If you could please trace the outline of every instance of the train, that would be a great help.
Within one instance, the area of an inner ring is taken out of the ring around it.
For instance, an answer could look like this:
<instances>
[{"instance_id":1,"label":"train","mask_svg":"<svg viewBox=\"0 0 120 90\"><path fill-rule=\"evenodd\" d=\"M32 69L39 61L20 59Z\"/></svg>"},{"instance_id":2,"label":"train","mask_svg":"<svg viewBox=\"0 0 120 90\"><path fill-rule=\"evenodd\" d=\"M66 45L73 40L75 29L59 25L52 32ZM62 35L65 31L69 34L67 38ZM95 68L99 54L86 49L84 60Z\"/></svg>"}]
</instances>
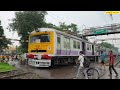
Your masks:
<instances>
[{"instance_id":1,"label":"train","mask_svg":"<svg viewBox=\"0 0 120 90\"><path fill-rule=\"evenodd\" d=\"M38 29L33 31L29 34L28 47L28 54L27 52L26 57L28 60L28 65L36 67L49 67L59 65L67 65L75 62L77 59L79 55L79 52L82 51L84 52L85 57L89 58L91 60L98 60L99 55L100 57L100 52L103 48L100 46L94 43L92 43L88 41L74 35L69 34L55 29L49 28L40 28ZM105 48L104 48L104 49L108 50Z\"/></svg>"}]
</instances>

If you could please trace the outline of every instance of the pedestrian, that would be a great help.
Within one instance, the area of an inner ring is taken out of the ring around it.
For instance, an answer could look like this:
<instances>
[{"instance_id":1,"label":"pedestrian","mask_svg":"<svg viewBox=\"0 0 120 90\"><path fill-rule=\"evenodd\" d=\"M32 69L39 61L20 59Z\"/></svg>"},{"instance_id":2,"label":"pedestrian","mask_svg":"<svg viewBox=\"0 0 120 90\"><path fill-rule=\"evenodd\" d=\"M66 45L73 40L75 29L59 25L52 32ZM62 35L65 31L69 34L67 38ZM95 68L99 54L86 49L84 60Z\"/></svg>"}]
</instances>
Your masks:
<instances>
[{"instance_id":1,"label":"pedestrian","mask_svg":"<svg viewBox=\"0 0 120 90\"><path fill-rule=\"evenodd\" d=\"M27 56L26 55L28 54L25 53L23 54L22 55L22 64L25 64L23 65L27 64Z\"/></svg>"},{"instance_id":2,"label":"pedestrian","mask_svg":"<svg viewBox=\"0 0 120 90\"><path fill-rule=\"evenodd\" d=\"M18 58L17 53L15 56L15 59L17 62Z\"/></svg>"},{"instance_id":3,"label":"pedestrian","mask_svg":"<svg viewBox=\"0 0 120 90\"><path fill-rule=\"evenodd\" d=\"M9 55L7 55L6 58L6 64L9 60Z\"/></svg>"},{"instance_id":4,"label":"pedestrian","mask_svg":"<svg viewBox=\"0 0 120 90\"><path fill-rule=\"evenodd\" d=\"M24 53L25 64L27 65L28 63L27 57L27 53Z\"/></svg>"},{"instance_id":5,"label":"pedestrian","mask_svg":"<svg viewBox=\"0 0 120 90\"><path fill-rule=\"evenodd\" d=\"M2 61L3 62L5 62L5 56L3 54Z\"/></svg>"},{"instance_id":6,"label":"pedestrian","mask_svg":"<svg viewBox=\"0 0 120 90\"><path fill-rule=\"evenodd\" d=\"M114 56L112 50L111 50L109 54L109 69L110 75L108 76L112 77L112 68L113 70L116 75L117 78L118 76L118 74L114 67Z\"/></svg>"},{"instance_id":7,"label":"pedestrian","mask_svg":"<svg viewBox=\"0 0 120 90\"><path fill-rule=\"evenodd\" d=\"M83 64L84 62L84 58L83 51L80 51L79 54L80 54L77 62L76 63L76 64L79 63L78 71L77 72L75 80L76 79L77 79L80 73L80 70L82 73L82 70L84 74L86 79L88 79L87 76L86 70Z\"/></svg>"},{"instance_id":8,"label":"pedestrian","mask_svg":"<svg viewBox=\"0 0 120 90\"><path fill-rule=\"evenodd\" d=\"M106 70L105 65L105 61L106 55L104 51L101 51L100 60L101 60L100 65L102 70L102 68L103 66L105 71Z\"/></svg>"}]
</instances>

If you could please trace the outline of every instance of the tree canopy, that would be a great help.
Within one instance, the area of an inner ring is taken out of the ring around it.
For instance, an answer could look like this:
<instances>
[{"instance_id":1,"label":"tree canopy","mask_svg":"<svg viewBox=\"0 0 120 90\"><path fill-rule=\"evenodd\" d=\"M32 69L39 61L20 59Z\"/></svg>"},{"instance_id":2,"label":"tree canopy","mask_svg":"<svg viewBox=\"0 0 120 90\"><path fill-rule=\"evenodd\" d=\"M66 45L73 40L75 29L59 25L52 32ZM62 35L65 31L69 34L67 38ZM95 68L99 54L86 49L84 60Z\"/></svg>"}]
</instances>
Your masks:
<instances>
[{"instance_id":1,"label":"tree canopy","mask_svg":"<svg viewBox=\"0 0 120 90\"><path fill-rule=\"evenodd\" d=\"M11 41L7 39L4 35L4 30L2 25L1 24L1 19L0 22L0 52L4 51L3 50L3 49L8 48L8 44L11 44Z\"/></svg>"},{"instance_id":2,"label":"tree canopy","mask_svg":"<svg viewBox=\"0 0 120 90\"><path fill-rule=\"evenodd\" d=\"M19 12L15 12L15 17L16 18L12 19L12 23L9 24L9 29L13 31L17 31L19 36L21 36L21 38L20 39L24 41L28 40L29 31L30 32L32 32L34 30L45 26L45 15L48 13L45 11L17 11ZM22 52L27 52L28 44L28 42L21 42L21 47L25 49L22 49Z\"/></svg>"},{"instance_id":3,"label":"tree canopy","mask_svg":"<svg viewBox=\"0 0 120 90\"><path fill-rule=\"evenodd\" d=\"M119 52L118 49L120 49L116 47L112 44L105 42L103 42L98 45L100 45L107 48L114 50L117 52Z\"/></svg>"},{"instance_id":4,"label":"tree canopy","mask_svg":"<svg viewBox=\"0 0 120 90\"><path fill-rule=\"evenodd\" d=\"M64 22L59 22L59 26L57 26L51 23L46 23L46 26L44 27L52 28L65 32L71 34L77 35L79 32L76 24L70 23L72 24L68 25Z\"/></svg>"}]
</instances>

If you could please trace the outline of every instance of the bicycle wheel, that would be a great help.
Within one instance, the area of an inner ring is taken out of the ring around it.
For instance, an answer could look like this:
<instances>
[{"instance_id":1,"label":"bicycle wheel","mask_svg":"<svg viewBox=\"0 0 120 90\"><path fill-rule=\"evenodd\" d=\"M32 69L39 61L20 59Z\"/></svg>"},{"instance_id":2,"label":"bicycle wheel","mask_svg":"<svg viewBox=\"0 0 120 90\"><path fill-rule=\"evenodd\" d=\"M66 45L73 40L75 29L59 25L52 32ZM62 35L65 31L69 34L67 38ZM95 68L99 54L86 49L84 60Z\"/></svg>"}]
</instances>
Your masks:
<instances>
[{"instance_id":1,"label":"bicycle wheel","mask_svg":"<svg viewBox=\"0 0 120 90\"><path fill-rule=\"evenodd\" d=\"M89 68L87 71L88 79L99 79L99 72L94 68Z\"/></svg>"}]
</instances>

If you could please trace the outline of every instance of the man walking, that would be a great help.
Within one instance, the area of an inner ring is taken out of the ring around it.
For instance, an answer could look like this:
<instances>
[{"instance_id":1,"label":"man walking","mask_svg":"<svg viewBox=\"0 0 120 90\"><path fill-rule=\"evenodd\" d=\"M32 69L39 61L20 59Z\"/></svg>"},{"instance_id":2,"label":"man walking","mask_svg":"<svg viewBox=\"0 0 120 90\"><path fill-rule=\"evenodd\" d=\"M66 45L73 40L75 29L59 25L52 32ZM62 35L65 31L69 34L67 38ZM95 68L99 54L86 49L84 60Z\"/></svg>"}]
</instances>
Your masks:
<instances>
[{"instance_id":1,"label":"man walking","mask_svg":"<svg viewBox=\"0 0 120 90\"><path fill-rule=\"evenodd\" d=\"M77 72L76 79L77 79L80 73L80 71L84 71L83 72L85 75L85 79L89 79L87 78L87 74L85 68L83 64L84 62L84 58L83 51L80 51L80 54L78 60L76 64L79 63L79 67Z\"/></svg>"},{"instance_id":2,"label":"man walking","mask_svg":"<svg viewBox=\"0 0 120 90\"><path fill-rule=\"evenodd\" d=\"M110 51L109 58L109 65L110 77L112 77L112 68L115 73L117 78L118 76L118 74L114 67L114 56L112 51Z\"/></svg>"}]
</instances>

